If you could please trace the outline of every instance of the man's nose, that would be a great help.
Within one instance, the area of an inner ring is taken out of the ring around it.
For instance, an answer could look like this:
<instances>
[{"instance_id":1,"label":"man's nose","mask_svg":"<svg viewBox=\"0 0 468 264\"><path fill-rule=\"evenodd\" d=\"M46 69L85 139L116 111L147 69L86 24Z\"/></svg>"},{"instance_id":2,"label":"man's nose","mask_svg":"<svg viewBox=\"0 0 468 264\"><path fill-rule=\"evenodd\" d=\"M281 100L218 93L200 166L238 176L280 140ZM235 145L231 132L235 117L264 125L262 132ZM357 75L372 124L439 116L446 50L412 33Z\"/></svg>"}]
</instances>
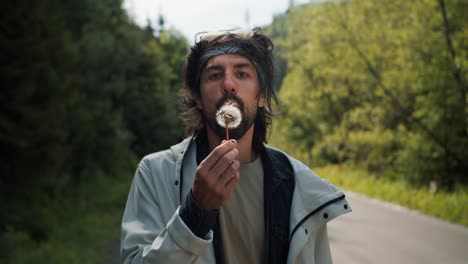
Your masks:
<instances>
[{"instance_id":1,"label":"man's nose","mask_svg":"<svg viewBox=\"0 0 468 264\"><path fill-rule=\"evenodd\" d=\"M238 84L233 74L226 74L224 79L223 86L223 93L227 94L228 93L237 94L238 88Z\"/></svg>"}]
</instances>

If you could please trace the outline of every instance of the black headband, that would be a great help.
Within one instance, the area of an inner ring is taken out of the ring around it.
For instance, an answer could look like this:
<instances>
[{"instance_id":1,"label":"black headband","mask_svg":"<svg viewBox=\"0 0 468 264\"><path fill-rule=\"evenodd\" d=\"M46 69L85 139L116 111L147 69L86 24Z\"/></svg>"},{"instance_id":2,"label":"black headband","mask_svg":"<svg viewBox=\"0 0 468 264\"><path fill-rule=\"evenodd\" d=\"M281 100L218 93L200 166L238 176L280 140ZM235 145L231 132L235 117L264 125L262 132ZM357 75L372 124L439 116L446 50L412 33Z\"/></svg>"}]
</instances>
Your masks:
<instances>
[{"instance_id":1,"label":"black headband","mask_svg":"<svg viewBox=\"0 0 468 264\"><path fill-rule=\"evenodd\" d=\"M251 61L255 68L259 77L260 84L262 87L265 82L265 69L261 66L262 64L257 62L254 58L255 57L252 50L247 50L244 46L246 45L236 45L236 43L228 42L230 43L224 43L221 45L216 46L206 51L200 57L199 65L201 66L197 75L197 83L200 83L201 74L207 62L212 58L219 55L228 54L240 55L246 57Z\"/></svg>"}]
</instances>

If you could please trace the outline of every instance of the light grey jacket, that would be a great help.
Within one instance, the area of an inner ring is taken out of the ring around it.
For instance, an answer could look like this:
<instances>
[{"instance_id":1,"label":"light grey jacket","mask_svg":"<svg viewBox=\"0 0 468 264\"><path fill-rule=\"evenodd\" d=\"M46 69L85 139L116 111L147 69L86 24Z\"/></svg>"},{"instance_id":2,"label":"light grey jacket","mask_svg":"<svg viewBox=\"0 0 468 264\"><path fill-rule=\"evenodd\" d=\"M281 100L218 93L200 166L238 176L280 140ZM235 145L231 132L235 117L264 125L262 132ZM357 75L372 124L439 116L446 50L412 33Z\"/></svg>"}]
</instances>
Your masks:
<instances>
[{"instance_id":1,"label":"light grey jacket","mask_svg":"<svg viewBox=\"0 0 468 264\"><path fill-rule=\"evenodd\" d=\"M212 245L213 231L209 232L204 239L200 238L193 234L180 217L178 213L181 202L181 197L185 197L191 188L197 166L196 159L196 145L193 138L189 138L167 150L149 155L143 158L138 167L131 187L122 222L121 239L121 263L215 263L214 249ZM287 155L295 174L295 186L291 208L290 221L290 244L287 263L332 263L327 232L326 223L334 218L351 210L341 191L329 183L321 179L303 164ZM184 176L182 187L180 181L181 171Z\"/></svg>"}]
</instances>

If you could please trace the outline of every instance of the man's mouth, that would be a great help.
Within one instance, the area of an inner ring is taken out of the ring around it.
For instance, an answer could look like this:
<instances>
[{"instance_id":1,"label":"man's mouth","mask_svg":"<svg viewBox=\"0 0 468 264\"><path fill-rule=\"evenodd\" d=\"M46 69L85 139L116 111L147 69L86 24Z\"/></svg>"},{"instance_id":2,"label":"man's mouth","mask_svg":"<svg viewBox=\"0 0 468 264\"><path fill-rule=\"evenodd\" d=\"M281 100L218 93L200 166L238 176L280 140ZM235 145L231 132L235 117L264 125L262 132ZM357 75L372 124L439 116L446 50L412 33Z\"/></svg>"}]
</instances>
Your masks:
<instances>
[{"instance_id":1,"label":"man's mouth","mask_svg":"<svg viewBox=\"0 0 468 264\"><path fill-rule=\"evenodd\" d=\"M240 110L242 111L243 107L243 103L240 98L238 98L233 95L225 95L225 97L220 100L216 106L218 110L219 109L224 105L228 104L234 106Z\"/></svg>"},{"instance_id":2,"label":"man's mouth","mask_svg":"<svg viewBox=\"0 0 468 264\"><path fill-rule=\"evenodd\" d=\"M229 99L225 101L225 104L228 104L234 106L238 108L240 108L236 101Z\"/></svg>"}]
</instances>

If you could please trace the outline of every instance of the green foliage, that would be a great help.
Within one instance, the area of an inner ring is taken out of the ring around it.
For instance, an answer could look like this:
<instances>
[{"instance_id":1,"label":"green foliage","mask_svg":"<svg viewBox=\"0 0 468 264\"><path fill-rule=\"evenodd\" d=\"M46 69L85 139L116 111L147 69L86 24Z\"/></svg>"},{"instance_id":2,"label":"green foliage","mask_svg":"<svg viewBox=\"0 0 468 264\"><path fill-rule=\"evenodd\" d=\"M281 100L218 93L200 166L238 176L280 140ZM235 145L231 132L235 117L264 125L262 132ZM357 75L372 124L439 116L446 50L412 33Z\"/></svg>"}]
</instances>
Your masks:
<instances>
[{"instance_id":1,"label":"green foliage","mask_svg":"<svg viewBox=\"0 0 468 264\"><path fill-rule=\"evenodd\" d=\"M102 192L88 183L93 182L102 188L106 188L92 179L102 174L109 175L108 182L125 171L131 176L128 164L134 165L134 159L174 144L183 134L177 115L176 91L180 86L186 41L179 33L169 30L156 36L132 23L123 9L121 0L90 1L68 1L45 0L32 2L19 0L5 3L0 12L0 79L2 85L0 100L0 227L2 239L1 259L8 261L10 253L13 263L37 262L33 259L51 257L50 263L87 263L98 251L86 248L83 240L83 252L67 250L80 236L92 238L93 232L107 232L99 221L108 223L112 219L97 219L92 215L76 220L88 210L104 210L98 203ZM63 222L71 223L65 229L77 230L74 238L68 243L56 244L54 240L65 241ZM110 241L102 233L102 240L93 245L102 245ZM26 248L33 253L22 258L21 251ZM61 249L65 258L69 257L69 261L59 261ZM80 230L88 225L99 230Z\"/></svg>"},{"instance_id":2,"label":"green foliage","mask_svg":"<svg viewBox=\"0 0 468 264\"><path fill-rule=\"evenodd\" d=\"M286 16L282 15L278 15L273 18L273 21L271 25L265 29L265 32L270 38L275 39L274 47L273 51L275 58L276 63L277 77L274 84L277 90L280 88L288 69L287 52L287 41L288 37L287 24L288 20Z\"/></svg>"},{"instance_id":3,"label":"green foliage","mask_svg":"<svg viewBox=\"0 0 468 264\"><path fill-rule=\"evenodd\" d=\"M276 32L274 41L280 43L280 57L287 59L287 70L280 92L280 98L283 102L282 113L274 127L273 142L300 158L311 160L316 164L339 163L348 163L360 166L372 172L396 171L412 184L425 185L432 181L451 191L457 183L467 184L468 158L468 87L466 82L468 54L467 36L468 24L459 11L467 7L466 1L361 1L347 0L300 6L293 9L271 26L270 32Z\"/></svg>"}]
</instances>

